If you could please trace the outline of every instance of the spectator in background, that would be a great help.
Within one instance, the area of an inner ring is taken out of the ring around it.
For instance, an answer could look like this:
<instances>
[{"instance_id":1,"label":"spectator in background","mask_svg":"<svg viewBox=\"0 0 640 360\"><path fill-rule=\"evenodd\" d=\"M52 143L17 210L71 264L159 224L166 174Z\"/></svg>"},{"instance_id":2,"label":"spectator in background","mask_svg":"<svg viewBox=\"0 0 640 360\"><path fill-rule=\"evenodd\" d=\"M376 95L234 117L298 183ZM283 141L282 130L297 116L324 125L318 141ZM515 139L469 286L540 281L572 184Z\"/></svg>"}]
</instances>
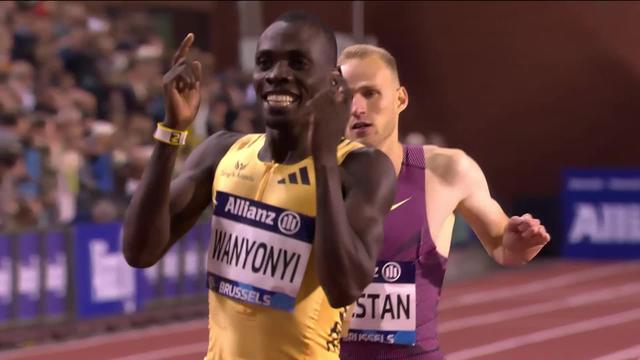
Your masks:
<instances>
[{"instance_id":1,"label":"spectator in background","mask_svg":"<svg viewBox=\"0 0 640 360\"><path fill-rule=\"evenodd\" d=\"M214 98L210 106L210 110L207 125L207 129L208 135L210 135L224 129L229 130L230 125L232 124L236 116L236 114L232 108L231 101L228 96L223 95L219 95Z\"/></svg>"},{"instance_id":2,"label":"spectator in background","mask_svg":"<svg viewBox=\"0 0 640 360\"><path fill-rule=\"evenodd\" d=\"M149 140L156 123L164 118L161 79L169 63L167 54L173 52L155 32L152 17L145 13L92 12L81 2L24 2L0 1L0 135L17 139L21 149L15 156L15 165L2 182L0 198L8 200L2 203L2 223L11 224L12 228L66 224L81 221L109 221L123 217L123 206L135 188L149 153ZM251 94L250 77L233 69L217 74L213 55L194 48L192 53L203 65L203 104L194 128L194 144L211 133L224 128L244 132L256 132L255 94ZM188 155L190 147L186 147L177 165Z\"/></svg>"},{"instance_id":3,"label":"spectator in background","mask_svg":"<svg viewBox=\"0 0 640 360\"><path fill-rule=\"evenodd\" d=\"M15 226L13 222L18 209L18 201L16 198L17 193L15 185L17 183L16 178L20 176L17 164L21 161L22 148L19 140L17 136L7 129L7 121L6 116L0 116L0 230L4 231L12 229Z\"/></svg>"},{"instance_id":4,"label":"spectator in background","mask_svg":"<svg viewBox=\"0 0 640 360\"><path fill-rule=\"evenodd\" d=\"M258 122L258 118L254 107L249 105L245 105L240 107L236 117L231 124L231 131L243 133L249 133L255 131L261 125Z\"/></svg>"},{"instance_id":5,"label":"spectator in background","mask_svg":"<svg viewBox=\"0 0 640 360\"><path fill-rule=\"evenodd\" d=\"M404 141L402 142L406 144L417 145L424 145L427 143L426 138L422 133L418 132L411 132L406 135Z\"/></svg>"}]
</instances>

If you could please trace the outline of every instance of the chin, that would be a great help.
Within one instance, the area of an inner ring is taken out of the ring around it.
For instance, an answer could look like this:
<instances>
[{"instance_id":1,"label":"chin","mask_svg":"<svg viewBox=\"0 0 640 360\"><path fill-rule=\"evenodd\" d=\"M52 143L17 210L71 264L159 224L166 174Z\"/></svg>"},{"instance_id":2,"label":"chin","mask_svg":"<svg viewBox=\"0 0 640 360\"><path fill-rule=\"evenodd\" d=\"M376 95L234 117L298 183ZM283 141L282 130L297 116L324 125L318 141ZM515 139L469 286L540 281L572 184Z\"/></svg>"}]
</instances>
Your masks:
<instances>
[{"instance_id":1,"label":"chin","mask_svg":"<svg viewBox=\"0 0 640 360\"><path fill-rule=\"evenodd\" d=\"M298 119L297 113L275 114L267 113L263 115L264 123L265 127L278 130L292 130L297 127L300 122L300 119Z\"/></svg>"},{"instance_id":2,"label":"chin","mask_svg":"<svg viewBox=\"0 0 640 360\"><path fill-rule=\"evenodd\" d=\"M373 147L378 148L380 144L374 136L368 135L370 136L358 137L352 137L352 139L368 147Z\"/></svg>"},{"instance_id":3,"label":"chin","mask_svg":"<svg viewBox=\"0 0 640 360\"><path fill-rule=\"evenodd\" d=\"M355 140L365 146L370 147L377 148L377 144L373 143L373 142L366 139L357 139L359 140Z\"/></svg>"},{"instance_id":4,"label":"chin","mask_svg":"<svg viewBox=\"0 0 640 360\"><path fill-rule=\"evenodd\" d=\"M266 106L262 110L262 118L264 119L264 123L266 127L277 129L289 128L294 126L298 117L299 113L296 109L276 109Z\"/></svg>"},{"instance_id":5,"label":"chin","mask_svg":"<svg viewBox=\"0 0 640 360\"><path fill-rule=\"evenodd\" d=\"M265 116L264 119L264 123L265 127L269 128L278 129L286 128L291 126L291 122L289 118L287 117L286 117Z\"/></svg>"},{"instance_id":6,"label":"chin","mask_svg":"<svg viewBox=\"0 0 640 360\"><path fill-rule=\"evenodd\" d=\"M371 140L371 136L369 135L361 135L359 136L356 132L350 131L346 136L348 139L359 142L363 144L369 144Z\"/></svg>"}]
</instances>

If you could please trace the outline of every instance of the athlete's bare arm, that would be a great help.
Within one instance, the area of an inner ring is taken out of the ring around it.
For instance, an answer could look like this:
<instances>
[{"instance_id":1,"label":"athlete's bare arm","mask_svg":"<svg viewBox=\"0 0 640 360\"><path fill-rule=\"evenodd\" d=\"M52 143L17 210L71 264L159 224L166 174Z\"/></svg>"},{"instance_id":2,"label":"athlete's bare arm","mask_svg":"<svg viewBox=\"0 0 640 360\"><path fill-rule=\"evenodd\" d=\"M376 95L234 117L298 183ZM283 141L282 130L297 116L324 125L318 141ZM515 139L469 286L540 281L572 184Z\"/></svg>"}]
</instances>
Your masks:
<instances>
[{"instance_id":1,"label":"athlete's bare arm","mask_svg":"<svg viewBox=\"0 0 640 360\"><path fill-rule=\"evenodd\" d=\"M171 145L158 141L138 187L126 212L123 227L123 251L126 261L133 267L149 267L156 263L176 241L191 228L211 201L211 187L216 166L229 147L241 135L227 132L221 132L212 136L194 150L187 160L183 171L175 180L171 180L179 146ZM187 129L193 120L198 109L200 97L199 81L201 72L199 63L186 61L186 57L194 36L190 34L184 40L174 57L173 67L163 78L166 103L166 114L165 125L170 128L180 130Z\"/></svg>"},{"instance_id":2,"label":"athlete's bare arm","mask_svg":"<svg viewBox=\"0 0 640 360\"><path fill-rule=\"evenodd\" d=\"M351 95L344 80L339 76L336 80L337 86L337 93L327 90L312 100L314 111L311 128L311 143L316 177L317 209L314 247L316 268L320 283L326 293L331 305L335 308L347 306L353 303L371 281L377 257L383 242L383 220L392 204L395 188L395 172L391 161L381 151L373 149L358 149L349 154L339 167L335 151L345 127L348 118Z\"/></svg>"},{"instance_id":3,"label":"athlete's bare arm","mask_svg":"<svg viewBox=\"0 0 640 360\"><path fill-rule=\"evenodd\" d=\"M475 161L461 150L440 148L438 152L445 160L442 168L447 170L441 172L455 193L459 198L456 209L469 224L485 248L495 261L503 265L520 265L528 262L535 257L542 248L551 239L543 225L529 214L509 218L498 203L491 196L486 179L481 169Z\"/></svg>"}]
</instances>

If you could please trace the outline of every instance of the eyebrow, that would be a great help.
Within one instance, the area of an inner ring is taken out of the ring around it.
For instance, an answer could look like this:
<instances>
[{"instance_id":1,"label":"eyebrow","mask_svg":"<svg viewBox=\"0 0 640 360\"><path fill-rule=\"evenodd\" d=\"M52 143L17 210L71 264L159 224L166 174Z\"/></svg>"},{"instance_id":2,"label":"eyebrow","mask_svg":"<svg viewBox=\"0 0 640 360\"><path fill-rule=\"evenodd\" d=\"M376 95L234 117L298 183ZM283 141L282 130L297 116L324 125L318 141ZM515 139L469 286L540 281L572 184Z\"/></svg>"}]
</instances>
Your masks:
<instances>
[{"instance_id":1,"label":"eyebrow","mask_svg":"<svg viewBox=\"0 0 640 360\"><path fill-rule=\"evenodd\" d=\"M312 58L309 53L305 51L300 49L286 50L282 52L273 50L274 49L263 49L257 51L255 56L257 57L267 55L273 56L277 54L282 54L283 52L286 57L295 56L299 56L304 57L310 60L312 60Z\"/></svg>"},{"instance_id":2,"label":"eyebrow","mask_svg":"<svg viewBox=\"0 0 640 360\"><path fill-rule=\"evenodd\" d=\"M270 55L274 52L271 50L265 49L267 50L260 50L256 51L255 56L255 58L257 58L261 56L268 55Z\"/></svg>"},{"instance_id":3,"label":"eyebrow","mask_svg":"<svg viewBox=\"0 0 640 360\"><path fill-rule=\"evenodd\" d=\"M303 50L297 49L293 49L295 50L290 50L286 51L287 55L289 56L293 55L296 56L300 56L305 57L309 59L311 59L311 55Z\"/></svg>"},{"instance_id":4,"label":"eyebrow","mask_svg":"<svg viewBox=\"0 0 640 360\"><path fill-rule=\"evenodd\" d=\"M359 91L372 90L380 91L380 88L377 86L373 84L367 83L360 85L355 88L355 91Z\"/></svg>"}]
</instances>

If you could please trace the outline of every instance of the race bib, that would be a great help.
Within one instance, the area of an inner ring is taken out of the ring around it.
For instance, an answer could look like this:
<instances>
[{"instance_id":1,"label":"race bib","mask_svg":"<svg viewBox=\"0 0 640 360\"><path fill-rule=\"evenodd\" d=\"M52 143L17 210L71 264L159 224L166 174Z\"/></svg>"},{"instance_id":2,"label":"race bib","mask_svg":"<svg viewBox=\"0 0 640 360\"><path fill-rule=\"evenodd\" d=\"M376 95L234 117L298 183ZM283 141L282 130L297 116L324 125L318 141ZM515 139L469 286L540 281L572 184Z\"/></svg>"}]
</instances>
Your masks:
<instances>
[{"instance_id":1,"label":"race bib","mask_svg":"<svg viewBox=\"0 0 640 360\"><path fill-rule=\"evenodd\" d=\"M216 191L216 204L212 218L212 234L209 247L207 261L209 289L221 295L244 302L287 311L293 310L295 302L307 265L314 235L315 220L311 217L260 202L219 191Z\"/></svg>"},{"instance_id":2,"label":"race bib","mask_svg":"<svg viewBox=\"0 0 640 360\"><path fill-rule=\"evenodd\" d=\"M375 272L373 281L364 291L354 305L349 333L343 341L350 341L373 342L391 344L414 345L416 338L415 262L378 261Z\"/></svg>"}]
</instances>

